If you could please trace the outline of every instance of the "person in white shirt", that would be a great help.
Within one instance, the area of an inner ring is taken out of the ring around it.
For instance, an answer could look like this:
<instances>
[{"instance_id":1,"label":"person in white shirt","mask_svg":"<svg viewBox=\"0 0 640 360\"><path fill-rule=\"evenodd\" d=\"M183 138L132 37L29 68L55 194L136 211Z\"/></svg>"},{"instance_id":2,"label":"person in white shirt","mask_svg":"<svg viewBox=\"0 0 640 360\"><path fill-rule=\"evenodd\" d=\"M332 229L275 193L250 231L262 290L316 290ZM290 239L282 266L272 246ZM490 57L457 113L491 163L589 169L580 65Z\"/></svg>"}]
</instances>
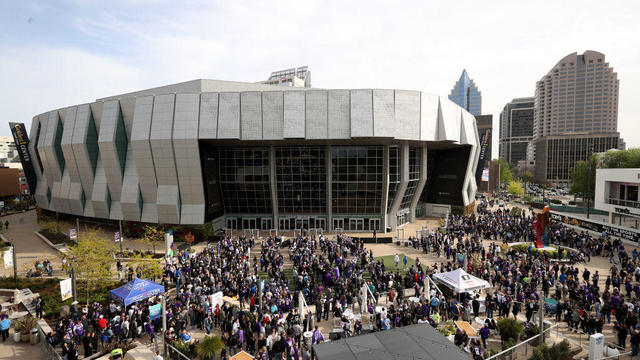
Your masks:
<instances>
[{"instance_id":1,"label":"person in white shirt","mask_svg":"<svg viewBox=\"0 0 640 360\"><path fill-rule=\"evenodd\" d=\"M160 354L160 351L158 350L157 349L156 354L153 359L154 360L163 360L163 358Z\"/></svg>"}]
</instances>

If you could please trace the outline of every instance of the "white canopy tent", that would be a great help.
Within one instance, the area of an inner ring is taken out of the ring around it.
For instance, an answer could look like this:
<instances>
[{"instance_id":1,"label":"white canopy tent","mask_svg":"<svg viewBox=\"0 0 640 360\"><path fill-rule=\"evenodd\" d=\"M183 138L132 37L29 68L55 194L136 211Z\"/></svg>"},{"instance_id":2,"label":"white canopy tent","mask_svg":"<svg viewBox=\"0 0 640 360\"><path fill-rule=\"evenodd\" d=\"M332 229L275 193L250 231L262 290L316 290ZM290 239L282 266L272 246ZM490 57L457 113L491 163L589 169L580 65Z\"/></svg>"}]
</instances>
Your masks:
<instances>
[{"instance_id":1,"label":"white canopy tent","mask_svg":"<svg viewBox=\"0 0 640 360\"><path fill-rule=\"evenodd\" d=\"M433 275L434 280L443 284L458 293L464 293L491 287L488 282L471 275L461 269L458 269L450 272L438 273Z\"/></svg>"}]
</instances>

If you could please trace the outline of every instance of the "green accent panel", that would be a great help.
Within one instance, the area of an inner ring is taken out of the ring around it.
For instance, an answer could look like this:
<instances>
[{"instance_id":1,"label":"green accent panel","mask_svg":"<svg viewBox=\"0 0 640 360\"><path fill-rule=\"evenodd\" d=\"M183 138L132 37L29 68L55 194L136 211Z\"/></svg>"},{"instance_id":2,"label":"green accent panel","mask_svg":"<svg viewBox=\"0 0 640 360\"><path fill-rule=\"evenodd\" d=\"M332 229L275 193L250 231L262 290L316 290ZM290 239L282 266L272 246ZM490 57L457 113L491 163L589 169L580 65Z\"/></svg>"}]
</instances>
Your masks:
<instances>
[{"instance_id":1,"label":"green accent panel","mask_svg":"<svg viewBox=\"0 0 640 360\"><path fill-rule=\"evenodd\" d=\"M85 208L86 202L86 198L84 190L82 190L81 195L81 201L83 209Z\"/></svg>"},{"instance_id":2,"label":"green accent panel","mask_svg":"<svg viewBox=\"0 0 640 360\"><path fill-rule=\"evenodd\" d=\"M85 140L86 147L88 152L89 159L91 163L92 167L92 171L94 175L96 169L99 150L98 143L98 136L97 131L94 120L92 115L90 114L89 122L87 132L87 137Z\"/></svg>"},{"instance_id":3,"label":"green accent panel","mask_svg":"<svg viewBox=\"0 0 640 360\"><path fill-rule=\"evenodd\" d=\"M107 195L106 202L108 213L110 213L111 203L111 198L110 193L108 189L108 188L106 189Z\"/></svg>"},{"instance_id":4,"label":"green accent panel","mask_svg":"<svg viewBox=\"0 0 640 360\"><path fill-rule=\"evenodd\" d=\"M62 123L59 119L58 121L55 136L54 147L55 153L57 158L61 173L63 173L64 172L65 164L64 156L61 147L61 140L63 132L63 128Z\"/></svg>"},{"instance_id":5,"label":"green accent panel","mask_svg":"<svg viewBox=\"0 0 640 360\"><path fill-rule=\"evenodd\" d=\"M140 215L142 215L142 211L144 202L142 197L140 189L138 187L138 203Z\"/></svg>"},{"instance_id":6,"label":"green accent panel","mask_svg":"<svg viewBox=\"0 0 640 360\"><path fill-rule=\"evenodd\" d=\"M125 164L126 160L126 156L128 144L124 122L121 112L119 110L119 114L116 126L115 145L121 170L122 176L124 176Z\"/></svg>"},{"instance_id":7,"label":"green accent panel","mask_svg":"<svg viewBox=\"0 0 640 360\"><path fill-rule=\"evenodd\" d=\"M49 187L47 185L47 191L46 195L47 199L47 202L50 203L51 199L51 192Z\"/></svg>"}]
</instances>

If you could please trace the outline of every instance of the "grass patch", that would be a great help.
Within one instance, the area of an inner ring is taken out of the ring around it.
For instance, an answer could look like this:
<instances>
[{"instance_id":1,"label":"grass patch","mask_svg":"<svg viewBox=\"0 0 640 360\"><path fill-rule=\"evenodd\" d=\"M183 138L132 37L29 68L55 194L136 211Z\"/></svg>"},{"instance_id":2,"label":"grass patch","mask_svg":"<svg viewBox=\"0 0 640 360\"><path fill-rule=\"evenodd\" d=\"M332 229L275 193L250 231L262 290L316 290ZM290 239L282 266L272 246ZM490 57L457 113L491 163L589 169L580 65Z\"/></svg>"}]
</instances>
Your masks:
<instances>
[{"instance_id":1,"label":"grass patch","mask_svg":"<svg viewBox=\"0 0 640 360\"><path fill-rule=\"evenodd\" d=\"M289 282L289 288L291 292L295 291L297 287L296 286L295 280L293 278L293 268L289 267L285 267L283 270L284 275L285 275ZM268 279L270 278L267 272L259 271L258 274L258 278L259 280Z\"/></svg>"},{"instance_id":2,"label":"grass patch","mask_svg":"<svg viewBox=\"0 0 640 360\"><path fill-rule=\"evenodd\" d=\"M415 266L415 259L407 255L407 270L403 269L404 266L403 259L405 255L403 253L399 253L399 261L397 269L395 266L394 259L395 255L390 255L379 257L375 257L374 259L376 262L382 260L385 266L386 271L394 271L398 270L402 273L406 272L411 266Z\"/></svg>"}]
</instances>

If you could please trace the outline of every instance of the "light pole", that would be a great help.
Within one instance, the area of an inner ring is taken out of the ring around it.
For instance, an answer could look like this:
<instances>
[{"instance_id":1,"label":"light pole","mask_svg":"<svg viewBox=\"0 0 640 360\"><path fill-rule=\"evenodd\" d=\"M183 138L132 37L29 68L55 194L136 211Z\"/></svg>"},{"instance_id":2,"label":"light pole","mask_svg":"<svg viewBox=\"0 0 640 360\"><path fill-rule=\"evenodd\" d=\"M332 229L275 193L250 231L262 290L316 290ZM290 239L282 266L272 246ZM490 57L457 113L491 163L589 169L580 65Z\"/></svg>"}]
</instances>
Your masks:
<instances>
[{"instance_id":1,"label":"light pole","mask_svg":"<svg viewBox=\"0 0 640 360\"><path fill-rule=\"evenodd\" d=\"M588 166L587 183L587 205L586 214L588 220L590 216L590 198L591 190L590 192L591 182L591 157L593 153L593 146L592 144L589 148L589 153L587 157Z\"/></svg>"}]
</instances>

